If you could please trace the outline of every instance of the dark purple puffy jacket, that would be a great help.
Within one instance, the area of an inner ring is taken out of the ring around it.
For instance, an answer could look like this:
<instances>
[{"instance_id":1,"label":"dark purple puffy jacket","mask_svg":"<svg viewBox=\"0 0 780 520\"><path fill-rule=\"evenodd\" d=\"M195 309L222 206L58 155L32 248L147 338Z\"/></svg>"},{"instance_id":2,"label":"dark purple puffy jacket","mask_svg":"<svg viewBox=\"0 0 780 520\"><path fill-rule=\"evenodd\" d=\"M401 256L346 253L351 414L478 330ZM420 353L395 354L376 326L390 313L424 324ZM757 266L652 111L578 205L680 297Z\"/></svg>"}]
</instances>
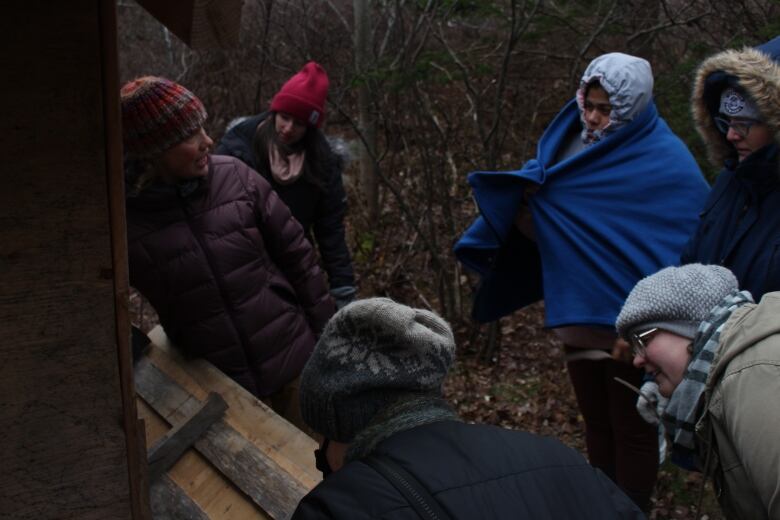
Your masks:
<instances>
[{"instance_id":1,"label":"dark purple puffy jacket","mask_svg":"<svg viewBox=\"0 0 780 520\"><path fill-rule=\"evenodd\" d=\"M205 358L255 395L264 396L271 394L299 375L313 348L316 338L334 311L323 274L301 227L265 180L242 162L232 157L213 155L210 159L209 174L195 191L186 195L177 187L158 183L127 199L127 214L130 281L153 305L168 336L187 355Z\"/></svg>"}]
</instances>

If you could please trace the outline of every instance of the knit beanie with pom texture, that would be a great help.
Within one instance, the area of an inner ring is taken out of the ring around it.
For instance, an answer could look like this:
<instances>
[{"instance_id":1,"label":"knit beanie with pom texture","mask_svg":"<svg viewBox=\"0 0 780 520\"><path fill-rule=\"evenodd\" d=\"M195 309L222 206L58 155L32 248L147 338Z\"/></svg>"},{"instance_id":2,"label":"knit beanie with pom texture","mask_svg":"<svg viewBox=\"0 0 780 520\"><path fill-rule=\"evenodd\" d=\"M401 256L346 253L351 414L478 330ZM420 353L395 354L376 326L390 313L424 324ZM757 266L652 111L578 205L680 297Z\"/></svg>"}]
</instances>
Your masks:
<instances>
[{"instance_id":1,"label":"knit beanie with pom texture","mask_svg":"<svg viewBox=\"0 0 780 520\"><path fill-rule=\"evenodd\" d=\"M127 157L131 159L149 159L159 155L193 135L205 122L207 114L202 102L190 91L176 82L161 77L145 76L126 83L120 90L122 117L124 150Z\"/></svg>"}]
</instances>

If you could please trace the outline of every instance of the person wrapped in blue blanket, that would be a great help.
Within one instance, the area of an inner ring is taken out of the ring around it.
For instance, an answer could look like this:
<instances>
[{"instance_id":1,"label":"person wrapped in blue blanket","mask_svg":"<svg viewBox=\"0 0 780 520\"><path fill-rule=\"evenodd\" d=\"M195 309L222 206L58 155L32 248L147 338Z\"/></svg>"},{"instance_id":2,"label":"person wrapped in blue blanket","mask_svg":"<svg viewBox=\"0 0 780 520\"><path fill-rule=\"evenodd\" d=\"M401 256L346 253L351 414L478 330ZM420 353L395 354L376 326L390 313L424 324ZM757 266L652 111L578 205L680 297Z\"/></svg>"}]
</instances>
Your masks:
<instances>
[{"instance_id":1,"label":"person wrapped in blue blanket","mask_svg":"<svg viewBox=\"0 0 780 520\"><path fill-rule=\"evenodd\" d=\"M695 225L709 188L690 152L659 115L652 98L653 76L648 61L621 53L609 53L592 60L583 75L575 99L566 104L544 132L538 144L537 155L516 172L474 172L468 177L481 214L455 245L455 255L464 265L480 274L480 284L474 297L473 316L477 321L492 321L543 298L545 302L545 325L554 329L565 345L567 366L585 423L587 450L591 463L604 471L642 508L647 509L657 475L658 458L656 429L642 421L634 407L636 395L613 379L619 377L639 386L643 375L625 361L612 359L610 352L618 339L613 326L625 298L638 280L676 262Z\"/></svg>"}]
</instances>

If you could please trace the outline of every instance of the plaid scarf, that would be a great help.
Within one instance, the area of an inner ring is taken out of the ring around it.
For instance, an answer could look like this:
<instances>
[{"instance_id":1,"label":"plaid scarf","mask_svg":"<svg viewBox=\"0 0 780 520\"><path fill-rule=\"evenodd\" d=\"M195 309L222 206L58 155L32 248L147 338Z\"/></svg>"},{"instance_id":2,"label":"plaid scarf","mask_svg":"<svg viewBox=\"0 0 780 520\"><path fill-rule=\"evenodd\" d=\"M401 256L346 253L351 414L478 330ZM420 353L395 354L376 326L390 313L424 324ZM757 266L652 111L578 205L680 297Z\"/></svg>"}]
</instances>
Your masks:
<instances>
[{"instance_id":1,"label":"plaid scarf","mask_svg":"<svg viewBox=\"0 0 780 520\"><path fill-rule=\"evenodd\" d=\"M720 346L720 336L727 322L734 310L747 303L754 303L751 294L747 291L739 291L735 290L711 310L707 318L700 324L693 342L693 351L691 360L681 382L675 390L662 417L664 425L672 442L673 459L676 451L677 458L686 459L694 452L695 426L700 401L706 387L706 383L716 354Z\"/></svg>"}]
</instances>

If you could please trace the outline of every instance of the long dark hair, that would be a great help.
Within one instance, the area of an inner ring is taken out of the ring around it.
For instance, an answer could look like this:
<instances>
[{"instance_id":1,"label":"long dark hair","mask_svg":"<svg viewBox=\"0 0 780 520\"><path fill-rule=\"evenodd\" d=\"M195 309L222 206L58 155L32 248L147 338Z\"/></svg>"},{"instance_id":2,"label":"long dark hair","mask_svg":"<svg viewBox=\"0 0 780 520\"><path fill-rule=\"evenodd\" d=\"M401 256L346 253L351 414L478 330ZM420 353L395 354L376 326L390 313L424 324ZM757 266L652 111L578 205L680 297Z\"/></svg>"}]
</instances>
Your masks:
<instances>
[{"instance_id":1,"label":"long dark hair","mask_svg":"<svg viewBox=\"0 0 780 520\"><path fill-rule=\"evenodd\" d=\"M270 162L268 154L268 143L274 143L282 153L296 153L305 150L304 170L302 174L302 179L312 184L321 190L325 190L330 178L332 170L338 166L338 158L331 148L322 132L316 127L308 126L304 135L298 142L288 145L280 142L275 127L275 112L269 112L265 120L258 126L253 139L253 149L259 167L265 169L265 172L270 172Z\"/></svg>"}]
</instances>

